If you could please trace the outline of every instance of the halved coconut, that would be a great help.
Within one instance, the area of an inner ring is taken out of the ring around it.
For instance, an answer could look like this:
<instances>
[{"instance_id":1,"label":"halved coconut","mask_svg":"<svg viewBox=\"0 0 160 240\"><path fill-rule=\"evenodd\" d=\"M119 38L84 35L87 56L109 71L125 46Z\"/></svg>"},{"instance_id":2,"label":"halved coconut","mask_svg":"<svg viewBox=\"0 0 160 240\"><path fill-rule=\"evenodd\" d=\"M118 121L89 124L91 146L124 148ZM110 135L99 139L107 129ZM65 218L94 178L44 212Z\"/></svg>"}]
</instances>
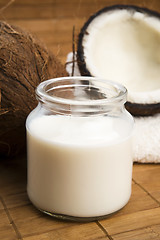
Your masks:
<instances>
[{"instance_id":1,"label":"halved coconut","mask_svg":"<svg viewBox=\"0 0 160 240\"><path fill-rule=\"evenodd\" d=\"M134 6L116 5L115 6L107 7L101 10L90 17L81 30L78 40L77 58L80 71L82 75L94 76L119 82L125 86L128 90L128 101L126 104L127 109L134 115L145 116L160 113L160 14L151 10Z\"/></svg>"}]
</instances>

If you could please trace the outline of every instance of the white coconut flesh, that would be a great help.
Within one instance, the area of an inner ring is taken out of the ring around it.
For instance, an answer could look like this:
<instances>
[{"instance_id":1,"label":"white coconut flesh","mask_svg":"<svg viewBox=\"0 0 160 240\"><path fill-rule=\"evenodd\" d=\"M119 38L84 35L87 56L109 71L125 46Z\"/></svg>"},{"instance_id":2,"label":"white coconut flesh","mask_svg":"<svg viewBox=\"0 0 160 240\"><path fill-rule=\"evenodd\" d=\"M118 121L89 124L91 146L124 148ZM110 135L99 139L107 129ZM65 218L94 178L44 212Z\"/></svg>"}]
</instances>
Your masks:
<instances>
[{"instance_id":1,"label":"white coconut flesh","mask_svg":"<svg viewBox=\"0 0 160 240\"><path fill-rule=\"evenodd\" d=\"M128 101L140 103L156 103L160 102L160 19L143 13L129 10L113 10L115 11L106 12L94 18L89 25L86 30L88 34L84 35L82 43L86 67L88 69L92 76L100 77L118 82L124 85L128 90Z\"/></svg>"}]
</instances>

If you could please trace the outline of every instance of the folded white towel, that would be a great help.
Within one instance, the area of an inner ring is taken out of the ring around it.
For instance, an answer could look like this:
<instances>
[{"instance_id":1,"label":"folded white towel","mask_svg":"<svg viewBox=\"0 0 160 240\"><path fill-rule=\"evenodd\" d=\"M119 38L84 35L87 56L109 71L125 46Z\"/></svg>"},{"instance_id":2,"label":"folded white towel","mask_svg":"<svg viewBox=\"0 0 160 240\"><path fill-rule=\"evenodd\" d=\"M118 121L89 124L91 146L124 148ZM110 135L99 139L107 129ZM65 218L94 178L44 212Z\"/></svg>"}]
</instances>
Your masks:
<instances>
[{"instance_id":1,"label":"folded white towel","mask_svg":"<svg viewBox=\"0 0 160 240\"><path fill-rule=\"evenodd\" d=\"M135 124L133 138L134 159L134 162L149 163L160 163L160 114L155 115L147 117L134 117L135 121ZM74 54L70 53L67 56L67 61L66 68L67 72L71 75L72 71L72 65L73 55ZM74 76L80 76L80 73L76 62L75 61L74 72Z\"/></svg>"}]
</instances>

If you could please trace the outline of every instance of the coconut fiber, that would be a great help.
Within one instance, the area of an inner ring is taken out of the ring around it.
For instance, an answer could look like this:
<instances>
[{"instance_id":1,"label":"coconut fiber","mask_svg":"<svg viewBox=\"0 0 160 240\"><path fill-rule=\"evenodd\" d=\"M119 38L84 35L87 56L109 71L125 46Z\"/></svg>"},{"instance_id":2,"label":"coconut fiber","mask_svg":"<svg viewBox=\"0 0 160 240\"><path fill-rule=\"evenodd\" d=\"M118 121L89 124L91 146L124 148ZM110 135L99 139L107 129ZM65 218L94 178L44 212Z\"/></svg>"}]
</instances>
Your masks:
<instances>
[{"instance_id":1,"label":"coconut fiber","mask_svg":"<svg viewBox=\"0 0 160 240\"><path fill-rule=\"evenodd\" d=\"M46 47L30 34L15 26L12 26L4 22L0 22L0 105L0 156L13 156L25 149L25 121L27 116L37 104L35 96L35 88L41 81L60 76L66 76L67 74L64 67L46 48Z\"/></svg>"}]
</instances>

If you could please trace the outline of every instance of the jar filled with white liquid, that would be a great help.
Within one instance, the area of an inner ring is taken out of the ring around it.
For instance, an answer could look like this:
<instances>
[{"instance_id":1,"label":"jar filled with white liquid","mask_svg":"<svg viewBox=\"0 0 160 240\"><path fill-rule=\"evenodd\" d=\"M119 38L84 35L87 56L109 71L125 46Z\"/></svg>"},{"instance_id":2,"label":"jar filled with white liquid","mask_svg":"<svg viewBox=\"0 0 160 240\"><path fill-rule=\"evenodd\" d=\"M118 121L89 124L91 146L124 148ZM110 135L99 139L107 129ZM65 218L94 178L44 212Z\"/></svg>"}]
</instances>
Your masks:
<instances>
[{"instance_id":1,"label":"jar filled with white liquid","mask_svg":"<svg viewBox=\"0 0 160 240\"><path fill-rule=\"evenodd\" d=\"M90 221L102 218L121 209L129 200L131 193L132 165L132 142L133 118L124 107L127 92L126 88L121 85L114 82L88 77L67 77L48 80L41 83L36 90L36 96L38 100L38 105L29 115L26 122L27 136L28 170L28 182L27 189L30 200L38 209L52 216L60 218L81 221Z\"/></svg>"}]
</instances>

